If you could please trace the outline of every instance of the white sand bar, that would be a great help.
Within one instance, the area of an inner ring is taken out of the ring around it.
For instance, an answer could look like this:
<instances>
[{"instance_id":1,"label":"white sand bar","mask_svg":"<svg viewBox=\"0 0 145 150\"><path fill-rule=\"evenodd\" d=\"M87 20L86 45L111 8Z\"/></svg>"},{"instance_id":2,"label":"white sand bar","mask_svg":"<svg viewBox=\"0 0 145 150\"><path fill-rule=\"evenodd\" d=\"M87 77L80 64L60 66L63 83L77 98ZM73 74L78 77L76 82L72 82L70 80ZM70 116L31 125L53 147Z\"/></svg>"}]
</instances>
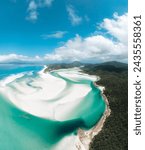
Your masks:
<instances>
[{"instance_id":1,"label":"white sand bar","mask_svg":"<svg viewBox=\"0 0 145 150\"><path fill-rule=\"evenodd\" d=\"M91 89L89 85L85 84L70 84L68 85L67 81L58 77L53 76L51 73L43 73L43 71L40 71L38 77L36 78L20 78L23 76L19 76L19 80L17 80L18 76L17 74L16 77L12 76L13 80L8 79L10 80L8 81L14 81L9 84L5 81L6 84L0 86L0 91L16 106L24 111L36 116L55 120L65 120L69 119L69 113L73 111L75 108L83 99ZM80 69L76 68L72 69L61 69L56 71L58 75L60 75L70 80L74 81L78 81L81 79L96 80L96 77L87 75L80 72Z\"/></svg>"}]
</instances>

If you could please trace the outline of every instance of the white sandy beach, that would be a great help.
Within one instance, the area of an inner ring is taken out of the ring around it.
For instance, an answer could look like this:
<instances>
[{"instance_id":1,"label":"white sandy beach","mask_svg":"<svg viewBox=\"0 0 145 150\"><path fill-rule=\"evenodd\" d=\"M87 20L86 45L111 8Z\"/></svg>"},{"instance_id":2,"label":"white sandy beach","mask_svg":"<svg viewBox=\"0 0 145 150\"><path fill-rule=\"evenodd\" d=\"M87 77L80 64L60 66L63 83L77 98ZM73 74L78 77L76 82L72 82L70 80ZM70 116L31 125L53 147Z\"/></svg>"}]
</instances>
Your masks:
<instances>
[{"instance_id":1,"label":"white sandy beach","mask_svg":"<svg viewBox=\"0 0 145 150\"><path fill-rule=\"evenodd\" d=\"M44 73L45 68L39 72L39 76L36 78L27 78L23 79L24 74L23 73L15 75L10 76L1 81L0 86L0 92L6 97L17 107L22 110L36 116L53 120L63 121L69 119L75 119L70 117L70 113L76 108L91 89L87 84L77 84L67 85L66 81L60 78L53 76L50 72ZM102 129L104 123L106 118L109 114L109 108L107 103L107 107L103 117L97 125L88 131L84 131L80 129L78 131L78 135L71 135L65 138L56 145L53 149L59 150L59 146L61 149L66 146L65 142L70 145L70 150L78 149L79 150L88 150L89 144L94 136ZM81 72L80 68L75 68L67 70L63 69L56 72L61 76L73 81L78 82L81 80L90 80L94 82L99 79L99 77L93 76L88 75ZM104 87L96 86L101 90L103 95ZM108 100L105 98L106 102Z\"/></svg>"},{"instance_id":2,"label":"white sandy beach","mask_svg":"<svg viewBox=\"0 0 145 150\"><path fill-rule=\"evenodd\" d=\"M16 80L17 79L23 76L23 74L19 75L11 76L4 81L2 87L1 85L0 89L4 96L5 96L15 105L19 108L33 115L44 118L56 120L67 120L69 114L82 100L90 90L90 88L88 85L76 84L71 85L70 87L66 87L67 85L65 81L59 78L53 76L49 73L44 73L44 68L43 70L39 72L39 77L31 79L32 78L26 78L25 80L21 79L22 80ZM59 73L61 75L72 80L76 80L76 81L83 77L86 79L86 78L90 79L95 80L95 76L91 77L85 74L80 73L78 69L74 69L67 72L63 71ZM29 84L28 86L28 82L30 82Z\"/></svg>"},{"instance_id":3,"label":"white sandy beach","mask_svg":"<svg viewBox=\"0 0 145 150\"><path fill-rule=\"evenodd\" d=\"M101 86L97 84L94 81L94 85L101 90L101 92L106 104L106 108L104 113L102 117L98 123L91 129L87 131L85 131L81 129L78 130L78 139L76 143L77 143L76 146L78 150L89 150L89 147L91 142L94 137L95 136L102 130L105 122L108 116L109 117L111 113L110 105L109 107L109 102L107 98L104 94L105 87L103 86Z\"/></svg>"}]
</instances>

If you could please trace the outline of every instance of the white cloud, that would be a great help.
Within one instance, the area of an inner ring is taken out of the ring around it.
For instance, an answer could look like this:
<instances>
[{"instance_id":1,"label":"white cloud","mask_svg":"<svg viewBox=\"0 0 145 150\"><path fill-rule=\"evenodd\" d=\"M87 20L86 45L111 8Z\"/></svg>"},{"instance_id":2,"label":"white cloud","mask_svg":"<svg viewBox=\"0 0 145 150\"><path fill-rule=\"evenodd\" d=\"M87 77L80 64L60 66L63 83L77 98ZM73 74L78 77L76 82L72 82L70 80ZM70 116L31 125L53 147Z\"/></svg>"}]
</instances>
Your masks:
<instances>
[{"instance_id":1,"label":"white cloud","mask_svg":"<svg viewBox=\"0 0 145 150\"><path fill-rule=\"evenodd\" d=\"M100 26L108 31L108 33L114 37L121 42L126 43L128 42L128 31L127 27L128 21L128 16L127 18L128 14L127 13L121 16L117 16L119 15L116 13L114 13L114 18L112 19L107 19L109 18L104 19L103 23Z\"/></svg>"},{"instance_id":2,"label":"white cloud","mask_svg":"<svg viewBox=\"0 0 145 150\"><path fill-rule=\"evenodd\" d=\"M31 0L29 1L28 10L27 8L28 15L26 16L26 20L28 20L34 22L38 19L38 13L39 15L38 10L39 9L44 7L48 7L51 6L52 2L54 1L52 0Z\"/></svg>"},{"instance_id":3,"label":"white cloud","mask_svg":"<svg viewBox=\"0 0 145 150\"><path fill-rule=\"evenodd\" d=\"M28 9L30 11L35 11L37 9L37 5L35 1L33 0L31 1L30 1Z\"/></svg>"},{"instance_id":4,"label":"white cloud","mask_svg":"<svg viewBox=\"0 0 145 150\"><path fill-rule=\"evenodd\" d=\"M36 56L32 58L26 56L13 54L7 55L0 55L0 62L20 61L33 62L46 62L44 63L53 62L65 62L65 61L69 62L77 60L79 61L88 62L100 62L116 60L127 62L128 54L127 26L128 28L127 22L127 18L128 18L127 14L121 15L123 16L114 15L112 19L108 19L108 18L104 19L100 26L101 26L101 28L105 29L109 36L105 36L102 34L94 34L85 38L82 37L78 35L64 43L63 45L57 48L51 53L49 53L42 57L38 56ZM61 33L60 36L58 33L57 38L61 37ZM56 36L55 34L52 36Z\"/></svg>"},{"instance_id":5,"label":"white cloud","mask_svg":"<svg viewBox=\"0 0 145 150\"><path fill-rule=\"evenodd\" d=\"M26 18L27 20L35 22L33 21L36 21L38 19L38 15L37 8L38 7L35 1L33 0L31 0L28 7L28 16Z\"/></svg>"},{"instance_id":6,"label":"white cloud","mask_svg":"<svg viewBox=\"0 0 145 150\"><path fill-rule=\"evenodd\" d=\"M41 59L39 56L31 57L26 56L22 55L13 54L9 54L7 55L0 55L0 63L6 63L21 62L25 62L23 63L28 62L26 63L31 62L29 63L36 62L41 62L42 57Z\"/></svg>"},{"instance_id":7,"label":"white cloud","mask_svg":"<svg viewBox=\"0 0 145 150\"><path fill-rule=\"evenodd\" d=\"M94 35L84 38L78 35L74 38L67 41L64 45L60 47L55 49L55 51L51 54L47 54L44 58L53 61L73 61L77 60L82 61L97 62L110 61L112 60L127 61L128 53L128 41L127 32L128 34L127 27L128 27L127 20L128 16L125 14L121 16L119 16L115 14L112 19L107 19L109 18L104 19L100 26L101 26L101 28L105 29L111 37L111 38L101 35Z\"/></svg>"},{"instance_id":8,"label":"white cloud","mask_svg":"<svg viewBox=\"0 0 145 150\"><path fill-rule=\"evenodd\" d=\"M30 15L26 17L26 21L27 20L34 22L38 19L38 12L36 11L32 11L28 14Z\"/></svg>"},{"instance_id":9,"label":"white cloud","mask_svg":"<svg viewBox=\"0 0 145 150\"><path fill-rule=\"evenodd\" d=\"M82 22L82 18L76 14L76 12L72 6L70 4L68 7L67 5L67 9L66 7L69 17L70 21L71 21L72 25L78 25Z\"/></svg>"},{"instance_id":10,"label":"white cloud","mask_svg":"<svg viewBox=\"0 0 145 150\"><path fill-rule=\"evenodd\" d=\"M57 31L51 34L47 34L40 36L44 39L55 38L63 38L64 36L67 32L65 31Z\"/></svg>"},{"instance_id":11,"label":"white cloud","mask_svg":"<svg viewBox=\"0 0 145 150\"><path fill-rule=\"evenodd\" d=\"M14 54L10 54L6 55L0 55L0 63L8 63L12 61L22 60L27 59L27 56L25 56Z\"/></svg>"},{"instance_id":12,"label":"white cloud","mask_svg":"<svg viewBox=\"0 0 145 150\"><path fill-rule=\"evenodd\" d=\"M45 55L45 59L47 59L53 61L76 61L74 60L82 61L87 62L85 61L92 62L100 62L105 61L116 60L120 59L120 61L123 60L125 61L127 58L127 46L119 42L115 42L111 40L100 35L93 36L85 38L83 38L78 35L75 38L68 41L61 47L57 48L54 53Z\"/></svg>"},{"instance_id":13,"label":"white cloud","mask_svg":"<svg viewBox=\"0 0 145 150\"><path fill-rule=\"evenodd\" d=\"M53 1L54 0L37 0L38 6L41 7L47 7L51 6L51 5Z\"/></svg>"}]
</instances>

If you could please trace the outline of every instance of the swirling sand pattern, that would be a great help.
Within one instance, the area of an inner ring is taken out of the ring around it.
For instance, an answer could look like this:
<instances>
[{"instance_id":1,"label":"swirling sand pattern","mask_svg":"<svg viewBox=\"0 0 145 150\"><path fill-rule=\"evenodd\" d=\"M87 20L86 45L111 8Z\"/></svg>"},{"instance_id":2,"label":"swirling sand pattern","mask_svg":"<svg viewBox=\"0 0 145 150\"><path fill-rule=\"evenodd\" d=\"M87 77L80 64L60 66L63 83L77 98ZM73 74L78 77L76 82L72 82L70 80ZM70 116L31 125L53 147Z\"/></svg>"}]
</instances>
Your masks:
<instances>
[{"instance_id":1,"label":"swirling sand pattern","mask_svg":"<svg viewBox=\"0 0 145 150\"><path fill-rule=\"evenodd\" d=\"M43 71L36 73L37 69L32 71L25 69L25 72L18 73L14 75L7 74L7 76L0 80L0 147L4 150L63 150L68 148L69 145L69 150L76 150L75 143L77 139L77 129L81 128L85 130L89 129L95 125L99 120L103 114L106 106L102 97L99 90L92 83L98 78L80 72L81 70L77 68L71 69L61 69L46 73L43 73Z\"/></svg>"}]
</instances>

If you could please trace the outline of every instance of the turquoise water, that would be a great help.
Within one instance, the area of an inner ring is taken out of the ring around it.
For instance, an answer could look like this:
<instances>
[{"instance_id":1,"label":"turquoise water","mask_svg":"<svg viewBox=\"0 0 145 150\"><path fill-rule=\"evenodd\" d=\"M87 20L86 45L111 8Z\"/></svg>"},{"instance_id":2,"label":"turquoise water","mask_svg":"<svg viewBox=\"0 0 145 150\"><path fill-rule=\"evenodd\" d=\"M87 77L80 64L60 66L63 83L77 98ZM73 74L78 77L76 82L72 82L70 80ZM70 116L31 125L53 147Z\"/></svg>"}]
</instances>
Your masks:
<instances>
[{"instance_id":1,"label":"turquoise water","mask_svg":"<svg viewBox=\"0 0 145 150\"><path fill-rule=\"evenodd\" d=\"M59 121L59 120L46 119L41 117L38 117L27 112L19 108L15 105L11 103L7 96L1 92L4 87L0 86L0 146L0 150L56 150L55 146L59 144L64 138L73 135L75 136L78 128L81 128L85 130L89 129L95 125L99 120L102 116L104 112L106 106L101 94L100 90L95 87L94 86L91 80L85 79L83 78L77 81L74 81L66 77L59 75L57 71L55 71L50 74L66 82L66 86L63 90L64 94L67 94L67 90L75 84L79 84L90 87L90 91L86 95L78 104L76 107L71 110L68 114L68 119ZM30 85L34 78L39 78L39 74L37 72L43 68L40 66L36 67L35 65L30 67L10 67L8 71L5 67L0 67L0 80L3 81L7 77L13 74L25 73L25 75L11 82L14 83L23 80L23 81L27 80L27 85L32 87L30 88L35 88ZM10 82L5 86L10 86L13 88L12 84ZM59 96L53 101L59 101L60 97ZM68 145L65 142L66 150ZM27 74L27 72L31 72L31 74ZM7 90L7 95L9 92ZM61 150L61 147L58 148Z\"/></svg>"}]
</instances>

